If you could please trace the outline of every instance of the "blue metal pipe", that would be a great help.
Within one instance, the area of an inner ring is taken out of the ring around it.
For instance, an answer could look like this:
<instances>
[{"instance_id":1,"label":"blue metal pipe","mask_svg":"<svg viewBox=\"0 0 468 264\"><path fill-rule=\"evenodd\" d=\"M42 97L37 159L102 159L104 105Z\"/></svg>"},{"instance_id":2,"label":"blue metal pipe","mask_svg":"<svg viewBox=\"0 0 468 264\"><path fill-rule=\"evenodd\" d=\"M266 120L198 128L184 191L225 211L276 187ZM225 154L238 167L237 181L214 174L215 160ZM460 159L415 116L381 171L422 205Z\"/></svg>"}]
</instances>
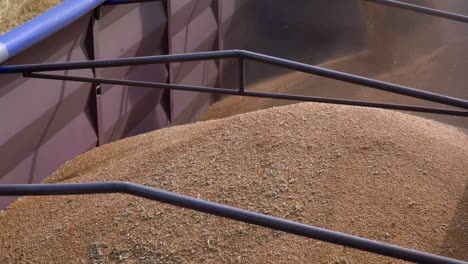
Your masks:
<instances>
[{"instance_id":1,"label":"blue metal pipe","mask_svg":"<svg viewBox=\"0 0 468 264\"><path fill-rule=\"evenodd\" d=\"M162 0L108 0L103 4L106 5L112 5L129 4L142 3L147 2L151 2L160 1Z\"/></svg>"},{"instance_id":2,"label":"blue metal pipe","mask_svg":"<svg viewBox=\"0 0 468 264\"><path fill-rule=\"evenodd\" d=\"M22 25L0 36L0 63L2 63L30 47L38 43L51 35L67 26L106 1L107 0L67 0L62 3Z\"/></svg>"}]
</instances>

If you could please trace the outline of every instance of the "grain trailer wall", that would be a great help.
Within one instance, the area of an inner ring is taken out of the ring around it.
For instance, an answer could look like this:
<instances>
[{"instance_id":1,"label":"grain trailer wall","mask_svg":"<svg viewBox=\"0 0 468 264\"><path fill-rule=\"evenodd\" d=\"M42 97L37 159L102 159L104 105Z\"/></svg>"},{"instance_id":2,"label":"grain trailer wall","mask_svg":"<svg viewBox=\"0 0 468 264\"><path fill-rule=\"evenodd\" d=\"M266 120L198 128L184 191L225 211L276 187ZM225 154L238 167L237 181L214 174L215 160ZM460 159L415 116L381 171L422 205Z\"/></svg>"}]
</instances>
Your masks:
<instances>
[{"instance_id":1,"label":"grain trailer wall","mask_svg":"<svg viewBox=\"0 0 468 264\"><path fill-rule=\"evenodd\" d=\"M0 135L0 183L39 183L68 160L97 146L129 136L168 126L172 123L185 123L194 120L213 99L211 95L169 92L158 89L135 87L25 78L20 74L0 75L0 115L3 125ZM83 2L78 0L66 0L64 3L22 26L21 29L41 28L31 23L52 21L47 30L38 33L33 30L27 34L42 36L33 41L27 38L20 40L29 43L4 58L4 65L43 63L107 59L220 49L220 38L218 22L221 5L216 1L155 1L142 3L118 5L103 5L98 9L91 8L83 9ZM219 61L190 64L154 65L66 71L53 73L75 76L113 78L144 81L199 84L214 86L219 82ZM46 19L49 14L69 14L62 9L76 6L82 7L76 17L59 19L60 25L53 24L54 20ZM10 203L15 198L1 198L0 209ZM226 19L236 11L236 5L228 4L229 10ZM104 1L96 0L95 6ZM0 43L6 39L2 35ZM71 22L63 25L64 20Z\"/></svg>"},{"instance_id":2,"label":"grain trailer wall","mask_svg":"<svg viewBox=\"0 0 468 264\"><path fill-rule=\"evenodd\" d=\"M84 83L24 78L20 74L0 75L0 118L2 125L0 138L0 183L36 183L41 181L66 161L96 146L98 141L96 122L93 112L95 111L93 86L88 83ZM5 65L59 62L87 60L86 39L87 28L91 18L91 14L87 14L75 22L8 61ZM94 76L91 70L73 71L73 75L89 77ZM6 206L14 198L3 196L0 200L0 208ZM59 74L69 74L69 72L60 72Z\"/></svg>"}]
</instances>

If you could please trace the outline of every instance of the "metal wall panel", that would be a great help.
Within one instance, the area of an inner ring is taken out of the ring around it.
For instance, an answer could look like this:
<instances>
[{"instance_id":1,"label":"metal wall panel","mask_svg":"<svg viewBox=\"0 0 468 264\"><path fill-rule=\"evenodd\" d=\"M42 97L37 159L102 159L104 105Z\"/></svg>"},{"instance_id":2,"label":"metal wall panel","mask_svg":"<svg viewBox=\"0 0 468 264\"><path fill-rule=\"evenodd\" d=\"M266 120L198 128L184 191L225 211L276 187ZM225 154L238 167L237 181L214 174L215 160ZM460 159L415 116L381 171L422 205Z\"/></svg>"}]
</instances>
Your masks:
<instances>
[{"instance_id":1,"label":"metal wall panel","mask_svg":"<svg viewBox=\"0 0 468 264\"><path fill-rule=\"evenodd\" d=\"M36 183L41 181L68 160L98 145L171 125L192 122L213 102L214 95L178 91L168 92L158 89L23 78L20 74L1 75L0 82L0 115L3 125L0 135L0 183ZM206 0L163 1L100 7L99 15L88 14L45 40L8 61L5 65L91 60L215 50L222 48L224 35L218 26L218 20L229 28L229 21L243 0L229 2ZM167 65L149 65L88 70L77 70L55 73L75 76L113 78L157 82L212 86L217 86L219 81L219 61L173 63L168 70ZM0 208L3 208L16 198L0 198Z\"/></svg>"},{"instance_id":2,"label":"metal wall panel","mask_svg":"<svg viewBox=\"0 0 468 264\"><path fill-rule=\"evenodd\" d=\"M365 16L367 20L367 26L369 49L373 51L379 64L383 65L388 70L394 70L413 62L419 57L428 54L438 48L446 41L448 32L443 19L423 14L411 12L370 2L365 2L364 5ZM435 0L405 0L405 2L421 6L435 7Z\"/></svg>"},{"instance_id":3,"label":"metal wall panel","mask_svg":"<svg viewBox=\"0 0 468 264\"><path fill-rule=\"evenodd\" d=\"M249 13L246 9L251 7L248 0L218 0L218 7L219 35L218 42L219 50L240 49L246 49L248 43L252 41L249 36L253 35L246 33L247 29L251 27L252 20L250 18ZM239 74L238 69L238 62L234 60L221 60L219 64L219 86L224 88L237 89L239 86L238 78Z\"/></svg>"},{"instance_id":4,"label":"metal wall panel","mask_svg":"<svg viewBox=\"0 0 468 264\"><path fill-rule=\"evenodd\" d=\"M173 54L217 50L218 48L218 24L217 19L218 11L217 4L210 0L170 0L168 3L169 25L169 53ZM202 62L172 63L170 66L170 83L209 86L213 87L217 85L218 77L218 67L214 61L206 61ZM178 91L171 91L171 120L173 124L182 124L195 121L211 103L214 97L213 95L190 92Z\"/></svg>"},{"instance_id":5,"label":"metal wall panel","mask_svg":"<svg viewBox=\"0 0 468 264\"><path fill-rule=\"evenodd\" d=\"M92 85L83 83L23 78L17 74L0 76L0 118L2 125L0 136L0 183L38 183L50 174L66 161L88 150L96 145L97 139L95 124L92 117L90 95L92 91ZM91 15L87 15L47 39L8 61L5 65L37 63L87 60L85 44L86 31ZM59 74L70 74L87 77L93 77L92 70L67 71ZM10 197L0 199L0 208L4 207L15 198Z\"/></svg>"},{"instance_id":6,"label":"metal wall panel","mask_svg":"<svg viewBox=\"0 0 468 264\"><path fill-rule=\"evenodd\" d=\"M145 56L163 54L167 54L167 18L163 2L148 2L148 3L111 6L102 6L101 11L101 17L96 23L95 29L96 43L96 59L106 59L139 56ZM139 126L139 132L145 132L157 129L168 125L169 118L164 105L164 90L128 86L103 84L101 94L98 98L99 124L99 136L100 144L111 142L127 136L135 127ZM157 82L167 82L168 73L165 65L143 65L141 66L124 67L96 70L99 77ZM139 123L145 120L143 124Z\"/></svg>"}]
</instances>

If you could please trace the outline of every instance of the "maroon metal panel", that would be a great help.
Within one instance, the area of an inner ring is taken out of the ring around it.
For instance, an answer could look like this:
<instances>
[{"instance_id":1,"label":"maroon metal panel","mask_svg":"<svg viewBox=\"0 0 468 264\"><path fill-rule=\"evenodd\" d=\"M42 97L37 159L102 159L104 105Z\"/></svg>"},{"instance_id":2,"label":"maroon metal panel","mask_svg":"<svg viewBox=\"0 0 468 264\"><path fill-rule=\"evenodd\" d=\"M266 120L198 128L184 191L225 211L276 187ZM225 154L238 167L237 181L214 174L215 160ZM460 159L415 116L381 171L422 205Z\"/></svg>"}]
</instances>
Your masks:
<instances>
[{"instance_id":1,"label":"maroon metal panel","mask_svg":"<svg viewBox=\"0 0 468 264\"><path fill-rule=\"evenodd\" d=\"M154 126L154 124L160 124L164 126L165 127L170 126L170 122L167 118L167 114L165 109L163 109L162 105L158 104L155 109L148 114L138 125L129 132L127 136L134 136L143 133L147 132L148 127ZM165 119L167 123L160 123L164 121Z\"/></svg>"},{"instance_id":2,"label":"maroon metal panel","mask_svg":"<svg viewBox=\"0 0 468 264\"><path fill-rule=\"evenodd\" d=\"M96 24L97 59L108 59L112 58L166 54L167 17L165 11L165 5L161 2L148 2L148 3L111 6L103 6L100 20ZM102 144L117 140L124 137L132 131L145 132L166 126L168 122L168 115L159 111L165 111L162 106L163 90L146 88L103 84L101 94L98 99L100 142ZM167 82L168 73L165 65L142 65L144 66L124 67L98 70L97 75L106 78L110 78L158 82Z\"/></svg>"},{"instance_id":3,"label":"maroon metal panel","mask_svg":"<svg viewBox=\"0 0 468 264\"><path fill-rule=\"evenodd\" d=\"M169 116L178 124L194 121L212 103L213 95L175 91L168 93L157 89L111 85L102 85L98 90L94 84L25 78L17 74L0 76L0 118L4 125L0 134L0 183L36 183L41 181L65 162L97 145L171 125ZM76 61L150 55L216 50L222 47L222 33L218 27L218 21L227 22L241 0L236 0L234 6L229 2L221 9L222 2L207 0L178 1L156 2L101 7L100 19L95 22L91 13L5 64L19 64ZM166 65L148 65L112 68L91 70L79 70L56 73L76 76L113 78L157 82L167 82L208 86L216 86L219 78L218 61L171 64L170 77ZM0 208L4 207L15 198L1 198Z\"/></svg>"},{"instance_id":4,"label":"maroon metal panel","mask_svg":"<svg viewBox=\"0 0 468 264\"><path fill-rule=\"evenodd\" d=\"M243 15L239 13L240 9L245 6L248 2L248 0L219 0L218 7L219 17L220 45L219 49L221 50L228 46L228 47L234 45L240 45L239 40L236 41L236 43L229 43L233 40L228 37L232 33L231 29L233 21L235 15ZM249 25L244 24L243 27L247 27ZM237 24L241 21L236 21ZM235 38L240 40L240 37ZM225 43L227 38L228 43ZM244 17L245 20L249 20L248 19ZM235 25L238 27L240 25Z\"/></svg>"},{"instance_id":5,"label":"maroon metal panel","mask_svg":"<svg viewBox=\"0 0 468 264\"><path fill-rule=\"evenodd\" d=\"M218 39L219 43L219 50L236 49L245 49L248 41L251 41L245 31L245 29L252 26L248 24L252 22L249 18L249 13L241 11L244 7L248 8L248 0L218 0L218 13L219 35ZM238 62L234 60L221 60L219 64L219 86L225 88L237 89L239 85L238 80Z\"/></svg>"},{"instance_id":6,"label":"maroon metal panel","mask_svg":"<svg viewBox=\"0 0 468 264\"><path fill-rule=\"evenodd\" d=\"M23 78L20 74L0 75L0 118L2 125L0 136L0 183L38 183L50 174L66 161L88 150L96 145L97 141L96 131L89 103L91 85L83 83ZM91 15L87 15L51 37L7 62L6 65L87 60L84 42ZM58 74L70 74L87 77L93 77L92 70L78 70L67 72L62 72ZM1 198L0 203L0 208L4 207L15 198Z\"/></svg>"},{"instance_id":7,"label":"maroon metal panel","mask_svg":"<svg viewBox=\"0 0 468 264\"><path fill-rule=\"evenodd\" d=\"M218 35L217 10L216 6L212 0L170 0L168 3L169 25L168 29L169 43L169 54L196 52L214 50L218 50ZM211 86L216 86L218 77L218 67L214 61L207 61L203 62L174 63L170 65L170 83ZM209 106L213 99L213 95L179 91L171 91L171 119L173 124L182 124L195 121L200 114Z\"/></svg>"}]
</instances>

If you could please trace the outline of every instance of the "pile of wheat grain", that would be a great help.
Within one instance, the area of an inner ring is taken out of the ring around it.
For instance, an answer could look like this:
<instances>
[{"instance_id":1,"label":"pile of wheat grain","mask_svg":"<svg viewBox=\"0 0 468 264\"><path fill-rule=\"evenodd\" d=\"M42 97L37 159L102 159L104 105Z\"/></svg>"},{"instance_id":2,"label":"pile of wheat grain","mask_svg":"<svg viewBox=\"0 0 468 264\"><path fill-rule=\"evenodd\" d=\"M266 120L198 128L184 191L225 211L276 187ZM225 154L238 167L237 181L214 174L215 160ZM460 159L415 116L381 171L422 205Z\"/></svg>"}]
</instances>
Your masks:
<instances>
[{"instance_id":1,"label":"pile of wheat grain","mask_svg":"<svg viewBox=\"0 0 468 264\"><path fill-rule=\"evenodd\" d=\"M424 119L390 111L308 103L269 109L206 122L164 129L99 147L67 163L49 178L46 182L130 181L305 223L429 252L468 260L467 212L468 194L467 185L468 137L455 128ZM126 195L31 197L21 199L0 214L0 263L88 262L95 263L228 263L391 263L398 263L391 259L310 239L303 238Z\"/></svg>"}]
</instances>

